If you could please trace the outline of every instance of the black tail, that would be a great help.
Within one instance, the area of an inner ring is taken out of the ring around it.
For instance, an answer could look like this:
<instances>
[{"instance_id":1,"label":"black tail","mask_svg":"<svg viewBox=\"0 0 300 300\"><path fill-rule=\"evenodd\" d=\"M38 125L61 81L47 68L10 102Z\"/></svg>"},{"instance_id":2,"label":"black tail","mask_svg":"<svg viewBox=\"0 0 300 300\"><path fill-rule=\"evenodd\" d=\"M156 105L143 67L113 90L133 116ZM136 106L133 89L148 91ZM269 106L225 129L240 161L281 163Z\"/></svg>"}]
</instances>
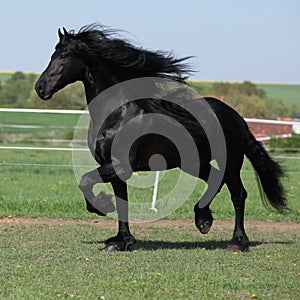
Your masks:
<instances>
[{"instance_id":1,"label":"black tail","mask_svg":"<svg viewBox=\"0 0 300 300\"><path fill-rule=\"evenodd\" d=\"M268 207L270 203L272 207L281 212L287 208L287 202L284 189L281 183L281 179L284 175L284 172L280 165L273 160L271 158L266 151L261 143L257 141L248 128L247 137L247 142L246 155L252 164L256 172L262 198L264 205Z\"/></svg>"}]
</instances>

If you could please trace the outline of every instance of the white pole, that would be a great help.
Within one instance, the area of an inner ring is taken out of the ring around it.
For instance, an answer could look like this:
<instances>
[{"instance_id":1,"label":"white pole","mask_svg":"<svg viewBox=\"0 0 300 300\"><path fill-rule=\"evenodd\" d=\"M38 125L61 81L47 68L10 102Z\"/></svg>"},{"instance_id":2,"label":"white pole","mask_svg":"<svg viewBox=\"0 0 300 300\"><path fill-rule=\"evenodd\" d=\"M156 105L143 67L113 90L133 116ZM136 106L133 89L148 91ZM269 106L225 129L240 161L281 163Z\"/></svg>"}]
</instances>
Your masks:
<instances>
[{"instance_id":1,"label":"white pole","mask_svg":"<svg viewBox=\"0 0 300 300\"><path fill-rule=\"evenodd\" d=\"M152 199L151 207L150 209L154 211L156 213L157 213L156 202L158 189L159 177L159 171L156 171L155 174L155 178L153 194Z\"/></svg>"}]
</instances>

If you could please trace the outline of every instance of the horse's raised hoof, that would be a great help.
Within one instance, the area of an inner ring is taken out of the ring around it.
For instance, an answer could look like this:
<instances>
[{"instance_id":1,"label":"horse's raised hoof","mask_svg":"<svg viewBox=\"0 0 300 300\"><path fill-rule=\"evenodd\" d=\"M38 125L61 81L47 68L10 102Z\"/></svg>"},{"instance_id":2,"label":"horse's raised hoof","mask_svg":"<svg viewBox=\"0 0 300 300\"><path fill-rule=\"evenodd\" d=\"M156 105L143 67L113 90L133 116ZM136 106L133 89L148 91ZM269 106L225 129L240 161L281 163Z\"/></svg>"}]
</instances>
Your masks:
<instances>
[{"instance_id":1,"label":"horse's raised hoof","mask_svg":"<svg viewBox=\"0 0 300 300\"><path fill-rule=\"evenodd\" d=\"M213 222L213 219L212 214L209 208L206 207L206 208L199 209L198 204L196 204L194 208L195 216L195 224L196 226L202 234L207 234L212 226Z\"/></svg>"},{"instance_id":2,"label":"horse's raised hoof","mask_svg":"<svg viewBox=\"0 0 300 300\"><path fill-rule=\"evenodd\" d=\"M90 201L86 199L87 209L89 212L98 214L98 215L102 216L106 216L107 214L112 212L115 211L115 206L112 200L112 195L106 194L104 192L100 192L100 194L98 195Z\"/></svg>"},{"instance_id":3,"label":"horse's raised hoof","mask_svg":"<svg viewBox=\"0 0 300 300\"><path fill-rule=\"evenodd\" d=\"M123 238L117 235L117 236L110 238L109 239L105 241L106 247L101 251L106 252L125 251L132 251L134 250L134 246L136 242L135 238L134 238L131 234L129 239L127 238Z\"/></svg>"},{"instance_id":4,"label":"horse's raised hoof","mask_svg":"<svg viewBox=\"0 0 300 300\"><path fill-rule=\"evenodd\" d=\"M205 220L198 220L200 221L196 222L196 226L202 234L207 234L209 231L212 225L213 221L214 220L209 220L203 221Z\"/></svg>"},{"instance_id":5,"label":"horse's raised hoof","mask_svg":"<svg viewBox=\"0 0 300 300\"><path fill-rule=\"evenodd\" d=\"M230 252L245 252L249 251L249 242L248 238L238 238L240 239L233 238L228 245L226 250Z\"/></svg>"}]
</instances>

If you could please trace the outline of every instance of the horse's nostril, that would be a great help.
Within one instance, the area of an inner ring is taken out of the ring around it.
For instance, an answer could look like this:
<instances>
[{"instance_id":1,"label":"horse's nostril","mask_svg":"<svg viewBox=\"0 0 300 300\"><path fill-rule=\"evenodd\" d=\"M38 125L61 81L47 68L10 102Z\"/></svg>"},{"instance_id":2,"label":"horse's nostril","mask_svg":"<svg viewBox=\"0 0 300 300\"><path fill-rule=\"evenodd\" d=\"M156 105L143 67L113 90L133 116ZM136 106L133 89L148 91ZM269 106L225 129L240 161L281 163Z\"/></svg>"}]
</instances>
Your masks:
<instances>
[{"instance_id":1,"label":"horse's nostril","mask_svg":"<svg viewBox=\"0 0 300 300\"><path fill-rule=\"evenodd\" d=\"M45 82L46 81L42 80L37 82L35 87L36 91L39 95L43 95L45 90Z\"/></svg>"}]
</instances>

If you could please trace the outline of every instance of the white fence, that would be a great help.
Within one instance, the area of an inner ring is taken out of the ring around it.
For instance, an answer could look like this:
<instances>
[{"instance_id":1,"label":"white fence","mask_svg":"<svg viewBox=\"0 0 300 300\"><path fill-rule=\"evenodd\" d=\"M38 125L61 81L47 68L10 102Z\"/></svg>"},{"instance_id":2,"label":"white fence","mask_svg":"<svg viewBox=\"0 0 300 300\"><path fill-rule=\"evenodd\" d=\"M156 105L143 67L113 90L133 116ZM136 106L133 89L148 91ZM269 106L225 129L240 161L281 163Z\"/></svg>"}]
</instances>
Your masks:
<instances>
[{"instance_id":1,"label":"white fence","mask_svg":"<svg viewBox=\"0 0 300 300\"><path fill-rule=\"evenodd\" d=\"M0 112L15 113L34 113L61 114L65 114L80 115L90 113L86 110L68 110L46 109L30 109L8 108L0 108ZM59 151L72 151L72 148L60 147L39 147L17 146L9 146L1 145L0 149L15 150L22 150ZM259 119L245 118L245 120L248 124L251 123L276 124L281 125L292 125L294 130L294 128L299 129L300 127L300 122L296 121L284 121L265 119ZM1 118L0 120L0 128L32 128L32 129L46 127L44 126L23 124L1 124ZM71 140L54 139L50 140L45 138L44 142L71 142ZM258 140L264 141L270 139L270 137L263 137ZM63 126L48 126L52 129L56 128L60 128ZM285 134L279 137L289 137ZM77 151L86 151L86 149L80 149ZM295 151L300 151L300 149L292 149ZM35 140L40 142L44 140L42 140ZM73 126L70 130L74 130ZM68 128L67 126L63 128ZM284 148L280 150L285 150Z\"/></svg>"},{"instance_id":2,"label":"white fence","mask_svg":"<svg viewBox=\"0 0 300 300\"><path fill-rule=\"evenodd\" d=\"M0 112L28 113L67 114L80 115L84 114L88 114L88 111L76 110L65 110L43 109L18 109L0 108ZM28 150L32 151L34 150L41 151L70 151L74 150L70 147L41 147L21 146L1 145L0 150L9 150L24 151ZM244 118L247 123L279 124L282 125L291 125L295 128L300 128L300 122L292 121L262 120L264 119L254 119ZM4 162L0 162L0 165L16 166L25 167L23 166L40 167L74 167L71 165L40 164L38 163L26 163ZM157 211L156 206L157 191L159 178L159 172L156 172L153 195L152 199L151 208L153 211ZM40 128L44 126L33 125L11 124L2 124L0 119L0 129L5 127L8 128ZM300 156L284 156L273 156L274 158L285 159L300 159ZM66 140L54 139L53 141L71 142L70 140ZM86 149L77 149L76 147L76 151L89 151ZM260 139L265 140L271 137L265 137ZM52 140L46 139L47 143ZM300 149L293 149L296 150L300 152ZM52 129L55 126L51 126ZM295 173L300 173L296 171Z\"/></svg>"}]
</instances>

